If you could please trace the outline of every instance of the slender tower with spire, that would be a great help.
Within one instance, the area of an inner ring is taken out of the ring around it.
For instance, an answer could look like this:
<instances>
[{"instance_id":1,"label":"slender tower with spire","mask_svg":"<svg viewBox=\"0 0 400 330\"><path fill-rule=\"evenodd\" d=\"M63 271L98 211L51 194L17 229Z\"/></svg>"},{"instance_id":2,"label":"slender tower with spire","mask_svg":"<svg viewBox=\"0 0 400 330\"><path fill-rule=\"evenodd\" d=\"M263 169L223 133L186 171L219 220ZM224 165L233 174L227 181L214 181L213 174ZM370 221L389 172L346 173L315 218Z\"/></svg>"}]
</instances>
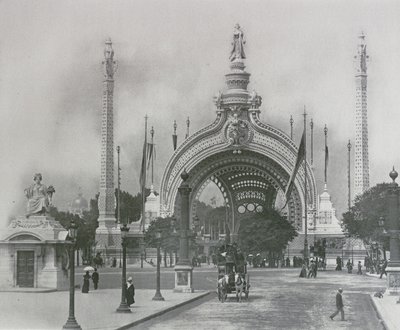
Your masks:
<instances>
[{"instance_id":1,"label":"slender tower with spire","mask_svg":"<svg viewBox=\"0 0 400 330\"><path fill-rule=\"evenodd\" d=\"M114 53L111 40L109 38L105 43L103 67L104 71L102 112L101 143L101 164L100 193L98 202L99 212L99 216L98 220L99 224L97 231L98 234L108 234L110 229L116 226L115 209L114 172L114 152L113 129L113 103L114 81L114 75L116 68L116 63L114 60Z\"/></svg>"},{"instance_id":2,"label":"slender tower with spire","mask_svg":"<svg viewBox=\"0 0 400 330\"><path fill-rule=\"evenodd\" d=\"M354 149L355 154L354 163L355 168L354 171L354 197L363 193L369 188L369 167L368 144L368 134L367 111L367 64L368 56L366 50L365 36L362 32L359 36L358 52L355 57L356 67L355 77L356 85L356 105L355 118L356 125Z\"/></svg>"}]
</instances>

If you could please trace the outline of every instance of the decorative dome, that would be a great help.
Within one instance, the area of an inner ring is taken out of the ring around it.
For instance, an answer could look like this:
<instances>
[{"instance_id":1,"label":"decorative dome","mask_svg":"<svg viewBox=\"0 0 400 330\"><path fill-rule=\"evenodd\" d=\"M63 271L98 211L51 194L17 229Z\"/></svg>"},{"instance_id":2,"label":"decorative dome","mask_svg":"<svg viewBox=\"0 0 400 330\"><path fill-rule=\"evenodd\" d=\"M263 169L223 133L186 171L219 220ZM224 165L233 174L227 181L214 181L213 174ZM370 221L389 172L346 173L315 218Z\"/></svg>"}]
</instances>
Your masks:
<instances>
[{"instance_id":1,"label":"decorative dome","mask_svg":"<svg viewBox=\"0 0 400 330\"><path fill-rule=\"evenodd\" d=\"M76 198L72 201L71 208L73 210L87 210L88 208L88 202L82 195L82 193L79 193L77 198Z\"/></svg>"}]
</instances>

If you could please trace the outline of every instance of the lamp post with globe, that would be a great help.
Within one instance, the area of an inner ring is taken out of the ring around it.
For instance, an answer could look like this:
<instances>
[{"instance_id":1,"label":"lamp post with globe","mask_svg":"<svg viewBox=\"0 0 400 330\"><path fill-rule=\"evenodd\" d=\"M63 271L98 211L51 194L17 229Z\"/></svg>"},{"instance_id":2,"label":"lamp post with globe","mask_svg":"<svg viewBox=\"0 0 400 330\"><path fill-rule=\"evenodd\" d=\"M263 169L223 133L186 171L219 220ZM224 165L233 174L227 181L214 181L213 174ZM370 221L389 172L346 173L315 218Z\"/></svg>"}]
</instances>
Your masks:
<instances>
[{"instance_id":1,"label":"lamp post with globe","mask_svg":"<svg viewBox=\"0 0 400 330\"><path fill-rule=\"evenodd\" d=\"M75 301L74 303L75 291L75 272L74 257L74 253L78 226L72 218L68 231L69 239L70 239L69 256L70 278L69 297L69 316L66 323L63 327L63 329L81 329L81 326L77 322L74 313Z\"/></svg>"},{"instance_id":2,"label":"lamp post with globe","mask_svg":"<svg viewBox=\"0 0 400 330\"><path fill-rule=\"evenodd\" d=\"M157 241L157 261L156 280L156 291L155 296L151 299L153 300L160 301L164 301L164 299L161 294L160 289L160 269L161 257L160 250L162 238L162 234L161 230L157 230L155 234L155 237Z\"/></svg>"},{"instance_id":3,"label":"lamp post with globe","mask_svg":"<svg viewBox=\"0 0 400 330\"><path fill-rule=\"evenodd\" d=\"M122 284L121 301L119 306L116 311L120 313L130 313L131 311L129 307L126 302L126 253L127 239L128 233L130 228L125 224L120 228L121 232L122 246L123 253L122 258L123 262L122 267Z\"/></svg>"}]
</instances>

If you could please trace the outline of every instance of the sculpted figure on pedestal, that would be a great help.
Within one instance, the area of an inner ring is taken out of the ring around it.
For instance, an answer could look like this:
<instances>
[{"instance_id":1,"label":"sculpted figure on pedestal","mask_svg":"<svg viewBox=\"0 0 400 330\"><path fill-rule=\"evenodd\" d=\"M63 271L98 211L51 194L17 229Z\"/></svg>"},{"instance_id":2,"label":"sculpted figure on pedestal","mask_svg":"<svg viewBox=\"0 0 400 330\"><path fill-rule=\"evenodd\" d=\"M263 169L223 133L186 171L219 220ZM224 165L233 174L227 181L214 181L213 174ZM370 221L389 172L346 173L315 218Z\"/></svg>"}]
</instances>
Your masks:
<instances>
[{"instance_id":1,"label":"sculpted figure on pedestal","mask_svg":"<svg viewBox=\"0 0 400 330\"><path fill-rule=\"evenodd\" d=\"M230 61L245 59L246 57L244 51L244 47L245 42L243 34L243 32L240 27L237 23L234 28L233 41L232 43L233 47L230 57Z\"/></svg>"},{"instance_id":2,"label":"sculpted figure on pedestal","mask_svg":"<svg viewBox=\"0 0 400 330\"><path fill-rule=\"evenodd\" d=\"M25 189L24 193L28 200L27 207L27 212L26 216L28 217L32 215L42 215L46 214L49 210L49 206L52 205L52 196L55 191L53 186L46 187L45 185L41 183L42 179L42 174L38 173L34 175L34 183Z\"/></svg>"}]
</instances>

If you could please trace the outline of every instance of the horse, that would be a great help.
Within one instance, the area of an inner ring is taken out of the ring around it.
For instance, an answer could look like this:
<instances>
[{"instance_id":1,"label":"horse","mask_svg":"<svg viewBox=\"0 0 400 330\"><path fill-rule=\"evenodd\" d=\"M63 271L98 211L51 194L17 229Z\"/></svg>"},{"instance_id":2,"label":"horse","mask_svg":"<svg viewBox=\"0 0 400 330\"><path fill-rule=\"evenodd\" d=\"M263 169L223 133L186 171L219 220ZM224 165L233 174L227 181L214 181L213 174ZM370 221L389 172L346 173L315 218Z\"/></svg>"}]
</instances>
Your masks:
<instances>
[{"instance_id":1,"label":"horse","mask_svg":"<svg viewBox=\"0 0 400 330\"><path fill-rule=\"evenodd\" d=\"M228 275L225 275L219 279L218 282L218 299L223 303L225 300L227 296L227 291Z\"/></svg>"},{"instance_id":2,"label":"horse","mask_svg":"<svg viewBox=\"0 0 400 330\"><path fill-rule=\"evenodd\" d=\"M235 284L236 298L238 302L241 302L242 298L242 293L244 292L245 284L246 286L245 280L242 274L238 273L236 273L235 276Z\"/></svg>"}]
</instances>

